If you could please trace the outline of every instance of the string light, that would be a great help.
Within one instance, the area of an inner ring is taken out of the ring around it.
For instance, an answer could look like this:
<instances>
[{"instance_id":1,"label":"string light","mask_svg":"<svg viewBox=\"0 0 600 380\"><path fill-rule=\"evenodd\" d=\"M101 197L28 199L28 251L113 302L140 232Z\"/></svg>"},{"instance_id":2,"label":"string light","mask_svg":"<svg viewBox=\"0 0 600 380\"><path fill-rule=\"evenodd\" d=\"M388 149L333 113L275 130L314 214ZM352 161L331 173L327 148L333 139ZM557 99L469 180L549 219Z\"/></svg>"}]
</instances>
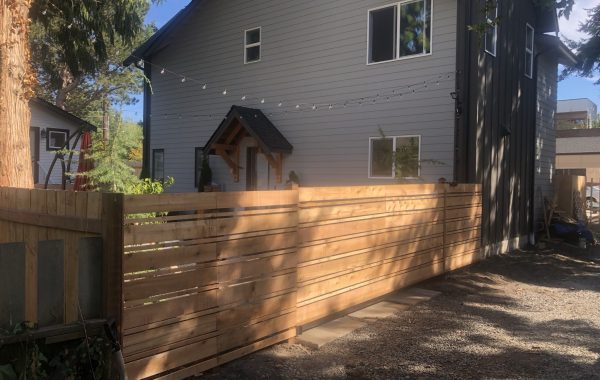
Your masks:
<instances>
[{"instance_id":1,"label":"string light","mask_svg":"<svg viewBox=\"0 0 600 380\"><path fill-rule=\"evenodd\" d=\"M402 89L410 89L413 94L417 92L416 88L426 89L433 85L440 86L443 78L451 79L455 73L445 73L438 75L430 80L421 81L407 85L403 85L386 89L381 87L379 92L371 96L350 99L340 100L336 102L318 103L296 103L294 107L294 111L284 109L284 103L281 101L274 103L281 110L277 112L268 112L269 115L285 114L301 112L307 108L316 111L322 108L332 110L338 106L345 108L352 106L363 106L366 104L378 104L378 99L384 99L390 103L394 98L403 97ZM163 67L154 64L139 57L133 56L133 58L139 59L139 63L151 66L157 68L161 74L169 74L175 76L180 77L182 83L191 82L199 84L203 90L208 90L209 82L202 82L189 76L178 73ZM265 97L251 96L244 94L240 97L242 101L247 101L252 98L257 99L260 104L267 104ZM216 115L211 114L185 115L194 118L205 117L214 118ZM168 118L170 114L152 115L149 117L161 117ZM224 96L228 95L230 89L225 88L222 92ZM174 116L181 118L181 115Z\"/></svg>"}]
</instances>

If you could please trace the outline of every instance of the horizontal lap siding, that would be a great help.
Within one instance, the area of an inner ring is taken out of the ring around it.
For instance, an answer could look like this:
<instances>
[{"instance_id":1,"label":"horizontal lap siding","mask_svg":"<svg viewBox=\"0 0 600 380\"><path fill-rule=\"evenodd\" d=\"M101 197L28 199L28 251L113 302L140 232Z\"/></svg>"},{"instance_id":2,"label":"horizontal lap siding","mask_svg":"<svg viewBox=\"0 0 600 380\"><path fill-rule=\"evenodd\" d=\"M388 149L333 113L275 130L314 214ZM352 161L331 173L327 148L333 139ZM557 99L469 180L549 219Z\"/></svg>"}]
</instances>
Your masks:
<instances>
[{"instance_id":1,"label":"horizontal lap siding","mask_svg":"<svg viewBox=\"0 0 600 380\"><path fill-rule=\"evenodd\" d=\"M153 58L152 137L152 149L165 149L165 174L175 178L174 192L193 190L194 147L203 146L233 104L260 108L267 114L274 113L270 118L294 147L294 153L284 160L284 178L291 169L299 175L304 185L364 184L387 182L368 179L368 138L380 135L379 128L387 135L422 134L422 159L438 160L444 164L424 164L422 172L425 180L434 181L440 177L453 178L454 104L449 95L454 89L456 18L456 2L452 0L434 0L433 55L370 66L366 65L367 43L367 9L390 3L382 0L356 1L304 1L300 2L265 0L250 2L227 0L204 2L174 36L170 44ZM295 104L329 103L340 103L347 99L368 96L412 84L421 84L416 93L411 92L388 102L328 110L293 112ZM262 26L262 62L243 65L243 29ZM226 184L226 190L242 190L245 186L244 169L238 184L233 183L227 167L219 157L211 157L215 183ZM207 83L209 88L203 92L200 84L159 73L162 66ZM423 89L422 83L448 73L452 76L440 78L439 86L434 83ZM241 152L241 167L245 166L245 152ZM247 101L241 102L242 95L249 97ZM224 89L228 90L228 96L221 95ZM283 108L276 107L280 101L284 103ZM275 186L272 174L270 186ZM282 110L292 111L283 115Z\"/></svg>"}]
</instances>

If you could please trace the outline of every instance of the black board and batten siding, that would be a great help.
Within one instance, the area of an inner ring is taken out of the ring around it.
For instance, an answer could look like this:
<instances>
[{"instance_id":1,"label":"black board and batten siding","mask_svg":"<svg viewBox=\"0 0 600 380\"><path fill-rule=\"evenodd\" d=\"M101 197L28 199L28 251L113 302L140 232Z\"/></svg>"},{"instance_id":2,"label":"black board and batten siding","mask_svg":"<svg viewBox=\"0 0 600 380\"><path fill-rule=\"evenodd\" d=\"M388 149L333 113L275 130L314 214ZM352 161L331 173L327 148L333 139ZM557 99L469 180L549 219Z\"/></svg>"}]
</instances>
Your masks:
<instances>
[{"instance_id":1,"label":"black board and batten siding","mask_svg":"<svg viewBox=\"0 0 600 380\"><path fill-rule=\"evenodd\" d=\"M532 205L534 201L536 136L537 60L546 59L542 56L536 57L532 79L525 76L525 36L527 23L536 29L537 14L532 2L519 0L507 0L499 2L498 14L501 20L498 29L497 56L485 52L483 42L475 33L469 32L467 26L478 23L483 19L482 8L484 1L464 0L459 2L459 32L462 37L458 39L458 77L457 84L459 96L457 103L461 115L457 119L456 160L458 181L483 183L483 208L482 233L483 244L488 245L528 235L532 227Z\"/></svg>"}]
</instances>

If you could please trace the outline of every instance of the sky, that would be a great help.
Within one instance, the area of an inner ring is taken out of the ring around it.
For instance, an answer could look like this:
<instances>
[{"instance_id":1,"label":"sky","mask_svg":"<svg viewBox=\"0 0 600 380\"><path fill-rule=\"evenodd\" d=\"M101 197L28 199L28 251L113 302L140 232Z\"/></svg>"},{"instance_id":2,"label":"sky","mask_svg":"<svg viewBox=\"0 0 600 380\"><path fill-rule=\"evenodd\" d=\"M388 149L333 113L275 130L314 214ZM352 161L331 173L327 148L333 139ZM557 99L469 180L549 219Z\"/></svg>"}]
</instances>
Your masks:
<instances>
[{"instance_id":1,"label":"sky","mask_svg":"<svg viewBox=\"0 0 600 380\"><path fill-rule=\"evenodd\" d=\"M559 82L558 89L558 99L589 98L600 106L600 85L593 84L600 78L600 76L592 78L584 78L572 77ZM569 19L560 18L560 35L571 40L579 40L585 38L585 35L579 31L580 24L586 19L587 13L587 9L590 9L600 4L600 0L575 0L575 6ZM147 15L146 20L147 23L154 23L157 27L161 27L180 10L188 4L190 0L166 0L157 5L153 5ZM141 120L143 116L143 108L140 95L138 104L123 109L126 118L134 120Z\"/></svg>"}]
</instances>

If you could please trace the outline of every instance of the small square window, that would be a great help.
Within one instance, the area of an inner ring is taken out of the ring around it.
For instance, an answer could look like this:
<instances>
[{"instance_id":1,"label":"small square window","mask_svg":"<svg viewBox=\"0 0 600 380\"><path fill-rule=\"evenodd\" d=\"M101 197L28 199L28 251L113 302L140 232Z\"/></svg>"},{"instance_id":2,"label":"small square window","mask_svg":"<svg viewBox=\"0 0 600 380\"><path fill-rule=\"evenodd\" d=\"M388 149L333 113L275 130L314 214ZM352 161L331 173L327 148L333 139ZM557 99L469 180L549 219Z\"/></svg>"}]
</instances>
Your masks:
<instances>
[{"instance_id":1,"label":"small square window","mask_svg":"<svg viewBox=\"0 0 600 380\"><path fill-rule=\"evenodd\" d=\"M369 165L369 177L383 179L403 179L418 178L420 174L420 136L390 136L392 137L374 138L370 138Z\"/></svg>"},{"instance_id":2,"label":"small square window","mask_svg":"<svg viewBox=\"0 0 600 380\"><path fill-rule=\"evenodd\" d=\"M164 149L154 149L152 152L152 176L153 180L158 181L164 181L165 176L164 173Z\"/></svg>"},{"instance_id":3,"label":"small square window","mask_svg":"<svg viewBox=\"0 0 600 380\"><path fill-rule=\"evenodd\" d=\"M47 136L46 145L47 151L54 151L59 150L65 148L66 145L69 139L69 130L59 129L52 129L48 128L47 131Z\"/></svg>"},{"instance_id":4,"label":"small square window","mask_svg":"<svg viewBox=\"0 0 600 380\"><path fill-rule=\"evenodd\" d=\"M257 62L261 60L261 41L262 35L260 27L252 29L245 31L244 42L244 61L247 65L247 63L252 63Z\"/></svg>"}]
</instances>

